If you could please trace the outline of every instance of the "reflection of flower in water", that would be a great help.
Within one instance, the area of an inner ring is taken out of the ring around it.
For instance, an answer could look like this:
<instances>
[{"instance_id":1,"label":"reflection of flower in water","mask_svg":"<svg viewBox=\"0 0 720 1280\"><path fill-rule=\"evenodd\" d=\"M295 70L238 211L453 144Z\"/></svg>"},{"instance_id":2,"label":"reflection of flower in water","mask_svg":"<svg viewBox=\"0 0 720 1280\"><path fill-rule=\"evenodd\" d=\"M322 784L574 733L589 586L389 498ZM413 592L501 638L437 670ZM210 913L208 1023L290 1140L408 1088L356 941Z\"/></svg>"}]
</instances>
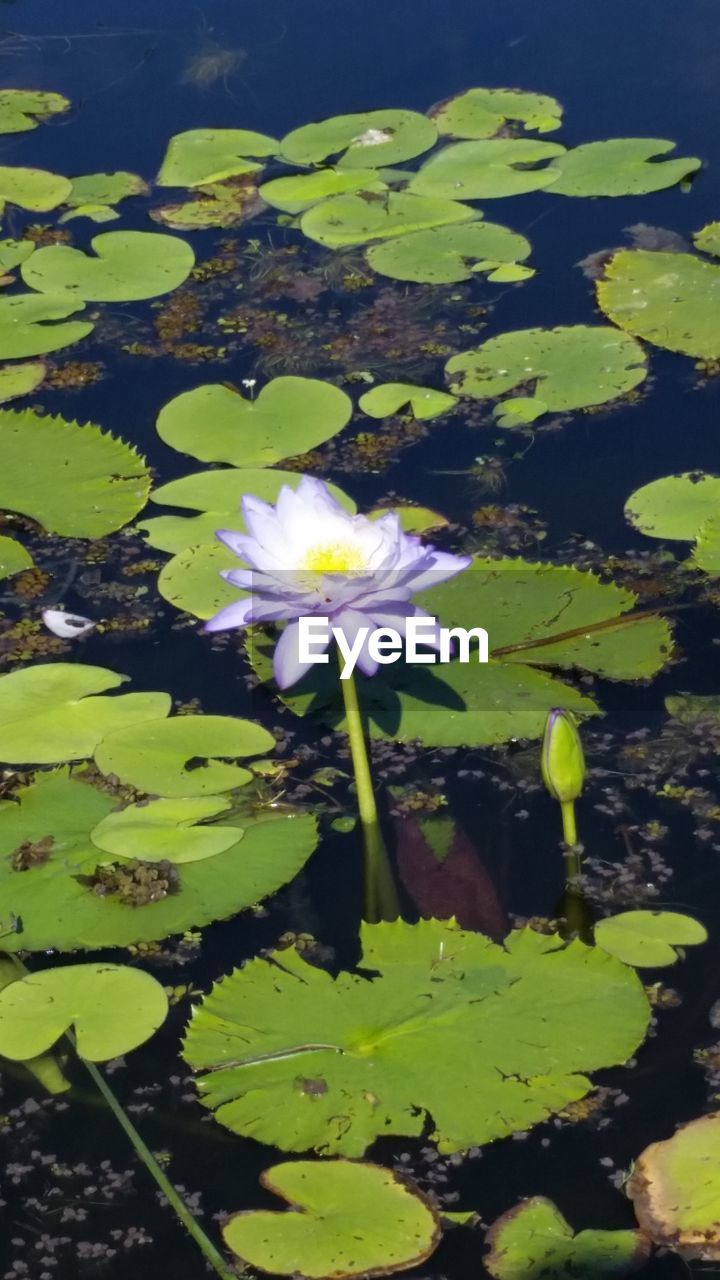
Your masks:
<instances>
[{"instance_id":1,"label":"reflection of flower in water","mask_svg":"<svg viewBox=\"0 0 720 1280\"><path fill-rule=\"evenodd\" d=\"M239 47L234 48L226 46L210 38L204 38L199 48L187 59L180 78L180 84L192 86L202 91L210 89L220 81L228 92L228 78L235 74L247 59L247 51Z\"/></svg>"}]
</instances>

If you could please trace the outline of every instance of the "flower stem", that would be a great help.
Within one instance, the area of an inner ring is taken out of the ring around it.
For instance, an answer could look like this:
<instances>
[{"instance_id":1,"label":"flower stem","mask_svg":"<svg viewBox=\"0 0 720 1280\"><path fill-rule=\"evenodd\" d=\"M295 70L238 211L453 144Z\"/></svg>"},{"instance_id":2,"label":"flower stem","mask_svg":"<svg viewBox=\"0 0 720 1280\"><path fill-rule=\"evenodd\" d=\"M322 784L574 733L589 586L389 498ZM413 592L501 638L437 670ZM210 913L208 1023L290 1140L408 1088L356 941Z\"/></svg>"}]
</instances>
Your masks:
<instances>
[{"instance_id":1,"label":"flower stem","mask_svg":"<svg viewBox=\"0 0 720 1280\"><path fill-rule=\"evenodd\" d=\"M563 830L563 839L565 847L564 857L565 861L566 881L570 884L577 879L581 873L581 847L578 843L575 809L574 801L561 802L561 811Z\"/></svg>"},{"instance_id":2,"label":"flower stem","mask_svg":"<svg viewBox=\"0 0 720 1280\"><path fill-rule=\"evenodd\" d=\"M343 695L346 719L358 800L360 819L364 829L378 826L378 816L362 719L354 675L350 675L348 679L340 680Z\"/></svg>"}]
</instances>

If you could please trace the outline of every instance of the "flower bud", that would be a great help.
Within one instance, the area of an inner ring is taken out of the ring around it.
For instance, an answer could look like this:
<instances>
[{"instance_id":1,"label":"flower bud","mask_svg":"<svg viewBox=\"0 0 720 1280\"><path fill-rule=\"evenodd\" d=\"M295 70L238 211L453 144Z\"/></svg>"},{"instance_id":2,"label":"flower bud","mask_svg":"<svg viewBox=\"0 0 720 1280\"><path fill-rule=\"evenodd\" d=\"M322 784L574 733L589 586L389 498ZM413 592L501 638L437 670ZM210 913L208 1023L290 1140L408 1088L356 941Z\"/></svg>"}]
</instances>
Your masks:
<instances>
[{"instance_id":1,"label":"flower bud","mask_svg":"<svg viewBox=\"0 0 720 1280\"><path fill-rule=\"evenodd\" d=\"M541 771L544 783L551 796L562 804L574 802L581 794L585 776L585 760L576 721L572 713L557 707L549 712L546 724L541 756Z\"/></svg>"}]
</instances>

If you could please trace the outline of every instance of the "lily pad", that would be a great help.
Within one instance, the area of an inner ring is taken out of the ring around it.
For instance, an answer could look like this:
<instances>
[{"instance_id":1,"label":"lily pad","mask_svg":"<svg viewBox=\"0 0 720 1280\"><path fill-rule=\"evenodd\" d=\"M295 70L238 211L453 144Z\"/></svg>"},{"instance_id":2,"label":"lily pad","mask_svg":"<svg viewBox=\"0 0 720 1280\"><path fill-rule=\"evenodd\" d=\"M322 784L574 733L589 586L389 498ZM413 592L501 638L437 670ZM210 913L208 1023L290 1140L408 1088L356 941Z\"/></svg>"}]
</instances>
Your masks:
<instances>
[{"instance_id":1,"label":"lily pad","mask_svg":"<svg viewBox=\"0 0 720 1280\"><path fill-rule=\"evenodd\" d=\"M149 214L153 220L175 230L188 231L216 228L226 229L238 226L267 207L260 197L253 175L205 185L197 188L197 195L192 200L168 204L152 209Z\"/></svg>"},{"instance_id":2,"label":"lily pad","mask_svg":"<svg viewBox=\"0 0 720 1280\"><path fill-rule=\"evenodd\" d=\"M609 953L616 956L625 963L637 967L660 967L675 964L679 957L678 948L693 945L698 945L707 941L707 931L698 921L687 915L669 911L634 910L624 912L598 921L594 929L596 943Z\"/></svg>"},{"instance_id":3,"label":"lily pad","mask_svg":"<svg viewBox=\"0 0 720 1280\"><path fill-rule=\"evenodd\" d=\"M438 199L402 192L382 196L342 195L333 197L307 210L301 217L300 228L307 237L329 248L343 248L398 236L434 227L473 220L477 215L475 210L452 199Z\"/></svg>"},{"instance_id":4,"label":"lily pad","mask_svg":"<svg viewBox=\"0 0 720 1280\"><path fill-rule=\"evenodd\" d=\"M241 596L238 590L220 576L222 571L238 567L238 560L228 548L216 540L188 546L176 555L162 568L158 578L158 589L163 598L176 607L202 620L209 620L221 609L237 600ZM219 528L232 526L219 524Z\"/></svg>"},{"instance_id":5,"label":"lily pad","mask_svg":"<svg viewBox=\"0 0 720 1280\"><path fill-rule=\"evenodd\" d=\"M352 403L346 394L331 384L316 379L288 376L271 380L252 401L235 389L222 384L209 384L181 394L164 406L157 420L157 433L171 447L205 461L222 461L256 467L304 453L336 435L348 422L352 414Z\"/></svg>"},{"instance_id":6,"label":"lily pad","mask_svg":"<svg viewBox=\"0 0 720 1280\"><path fill-rule=\"evenodd\" d=\"M575 1233L554 1203L544 1197L536 1196L523 1201L496 1220L489 1229L485 1239L490 1251L484 1258L484 1266L496 1280L575 1280L579 1276L597 1278L626 1275L646 1262L649 1248L641 1233L635 1230L606 1230L588 1229Z\"/></svg>"},{"instance_id":7,"label":"lily pad","mask_svg":"<svg viewBox=\"0 0 720 1280\"><path fill-rule=\"evenodd\" d=\"M279 150L281 159L297 165L314 165L341 155L340 166L346 169L377 168L401 163L428 150L436 142L437 130L432 121L416 112L402 109L388 109L334 117L293 130L282 139Z\"/></svg>"},{"instance_id":8,"label":"lily pad","mask_svg":"<svg viewBox=\"0 0 720 1280\"><path fill-rule=\"evenodd\" d=\"M195 797L213 795L245 785L252 777L246 769L221 761L227 758L242 758L274 750L275 740L267 730L249 720L232 717L203 715L183 715L143 725L137 733L132 725L125 731L106 734L95 752L96 763L104 773L111 774L140 791L167 797Z\"/></svg>"},{"instance_id":9,"label":"lily pad","mask_svg":"<svg viewBox=\"0 0 720 1280\"><path fill-rule=\"evenodd\" d=\"M336 978L304 961L294 948L252 961L219 982L193 1012L183 1056L197 1072L200 1097L226 1128L283 1149L358 1156L380 1135L421 1136L431 1116L431 1138L446 1153L528 1129L591 1088L584 1072L626 1060L643 1037L648 1021L647 999L635 972L600 950L523 930L512 933L501 948L479 934L463 933L454 923L426 919L413 926L399 922L361 927L362 968L379 976L340 972Z\"/></svg>"},{"instance_id":10,"label":"lily pad","mask_svg":"<svg viewBox=\"0 0 720 1280\"><path fill-rule=\"evenodd\" d=\"M716 514L703 524L698 532L696 545L693 551L692 561L695 566L711 575L720 575L720 516Z\"/></svg>"},{"instance_id":11,"label":"lily pad","mask_svg":"<svg viewBox=\"0 0 720 1280\"><path fill-rule=\"evenodd\" d=\"M21 931L0 938L0 950L67 951L122 946L159 939L232 916L272 894L295 876L315 849L317 835L313 817L266 810L222 821L222 826L236 825L243 830L242 843L214 856L173 868L173 878L155 864L139 863L136 870L124 859L115 885L98 882L98 867L109 860L91 841L91 833L115 806L113 798L63 770L38 775L36 781L16 794L12 802L0 802L0 891L5 916L10 911L21 921ZM39 846L47 851L24 869L18 869L20 851ZM163 875L158 886L142 878L148 867Z\"/></svg>"},{"instance_id":12,"label":"lily pad","mask_svg":"<svg viewBox=\"0 0 720 1280\"><path fill-rule=\"evenodd\" d=\"M460 142L449 146L431 156L412 179L408 188L410 192L427 197L461 200L471 200L511 196L542 189L557 181L560 173L551 167L538 167L542 162L564 154L566 149L560 144L529 139L502 138L498 139Z\"/></svg>"},{"instance_id":13,"label":"lily pad","mask_svg":"<svg viewBox=\"0 0 720 1280\"><path fill-rule=\"evenodd\" d=\"M18 411L0 409L0 452L4 461L0 475L0 507L29 516L49 531L71 537L101 537L123 526L145 505L150 485L149 474L143 460L132 447L104 432L94 424L81 425L58 417L37 414L30 410Z\"/></svg>"},{"instance_id":14,"label":"lily pad","mask_svg":"<svg viewBox=\"0 0 720 1280\"><path fill-rule=\"evenodd\" d=\"M716 221L706 225L696 233L692 237L696 248L702 252L715 256L720 256L720 221Z\"/></svg>"},{"instance_id":15,"label":"lily pad","mask_svg":"<svg viewBox=\"0 0 720 1280\"><path fill-rule=\"evenodd\" d=\"M58 93L43 91L25 90L8 88L0 90L0 133L6 134L27 131L37 128L39 123L54 115L66 112L71 106L70 100Z\"/></svg>"},{"instance_id":16,"label":"lily pad","mask_svg":"<svg viewBox=\"0 0 720 1280\"><path fill-rule=\"evenodd\" d=\"M288 214L297 214L330 197L346 193L362 192L381 193L387 191L387 185L374 169L355 169L345 170L329 168L308 174L292 175L273 179L260 187L260 195L267 204Z\"/></svg>"},{"instance_id":17,"label":"lily pad","mask_svg":"<svg viewBox=\"0 0 720 1280\"><path fill-rule=\"evenodd\" d=\"M720 266L690 254L642 250L619 250L605 265L603 278L596 282L598 304L606 316L619 327L660 347L697 357L720 358L720 325L717 320L720 309Z\"/></svg>"},{"instance_id":18,"label":"lily pad","mask_svg":"<svg viewBox=\"0 0 720 1280\"><path fill-rule=\"evenodd\" d=\"M63 324L47 323L62 320L76 312L84 310L84 302L64 294L45 294L29 293L0 298L0 359L26 357L55 351L78 341L92 332L94 325L89 321L74 320Z\"/></svg>"},{"instance_id":19,"label":"lily pad","mask_svg":"<svg viewBox=\"0 0 720 1280\"><path fill-rule=\"evenodd\" d=\"M558 171L559 176L550 189L552 194L576 197L609 197L646 194L676 185L703 166L702 161L696 158L657 160L675 149L675 143L664 139L644 138L615 138L582 145L567 151L562 157L554 160L551 168Z\"/></svg>"},{"instance_id":20,"label":"lily pad","mask_svg":"<svg viewBox=\"0 0 720 1280\"><path fill-rule=\"evenodd\" d=\"M472 88L443 102L429 113L435 121L440 134L469 139L493 138L507 122L521 122L525 129L545 133L559 128L562 122L562 106L557 100L549 96L520 90L496 88Z\"/></svg>"},{"instance_id":21,"label":"lily pad","mask_svg":"<svg viewBox=\"0 0 720 1280\"><path fill-rule=\"evenodd\" d=\"M134 804L109 814L91 832L92 843L101 851L123 858L155 862L165 860L180 864L193 862L217 855L235 846L243 836L243 830L237 827L207 826L199 824L230 809L230 801L212 796L206 797L160 799Z\"/></svg>"},{"instance_id":22,"label":"lily pad","mask_svg":"<svg viewBox=\"0 0 720 1280\"><path fill-rule=\"evenodd\" d=\"M12 1060L25 1060L36 1056L53 1046L62 1035L73 1029L78 1055L93 1062L106 1061L128 1052L148 1040L166 1020L169 1000L162 985L151 975L135 968L103 962L71 965L32 973L0 990L0 1054Z\"/></svg>"},{"instance_id":23,"label":"lily pad","mask_svg":"<svg viewBox=\"0 0 720 1280\"><path fill-rule=\"evenodd\" d=\"M378 519L391 512L397 516L401 527L404 532L418 534L442 528L448 525L448 519L438 512L424 507L408 506L395 506L391 508L377 508L367 514L369 519Z\"/></svg>"},{"instance_id":24,"label":"lily pad","mask_svg":"<svg viewBox=\"0 0 720 1280\"><path fill-rule=\"evenodd\" d=\"M0 240L0 274L4 275L25 261L35 250L35 243L31 240L18 240L10 238Z\"/></svg>"},{"instance_id":25,"label":"lily pad","mask_svg":"<svg viewBox=\"0 0 720 1280\"><path fill-rule=\"evenodd\" d=\"M119 219L120 214L110 206L96 203L86 203L69 209L58 218L58 225L63 225L70 221L82 217L86 217L96 223L105 223Z\"/></svg>"},{"instance_id":26,"label":"lily pad","mask_svg":"<svg viewBox=\"0 0 720 1280\"><path fill-rule=\"evenodd\" d=\"M223 1236L230 1249L252 1267L277 1275L293 1275L318 1280L328 1277L339 1280L358 1275L384 1275L411 1268L427 1259L440 1241L438 1213L413 1185L399 1179L392 1171L373 1164L338 1160L330 1162L295 1161L273 1166L261 1175L262 1186L289 1203L290 1211L253 1210L236 1213L223 1226Z\"/></svg>"},{"instance_id":27,"label":"lily pad","mask_svg":"<svg viewBox=\"0 0 720 1280\"><path fill-rule=\"evenodd\" d=\"M78 176L71 179L72 187L70 194L65 203L74 208L89 204L112 206L131 196L148 195L150 191L148 184L137 174L125 171L117 171L110 173L95 173Z\"/></svg>"},{"instance_id":28,"label":"lily pad","mask_svg":"<svg viewBox=\"0 0 720 1280\"><path fill-rule=\"evenodd\" d=\"M0 166L0 217L4 211L5 205L9 203L34 212L47 212L65 202L71 191L70 180L60 175L39 169L10 166Z\"/></svg>"},{"instance_id":29,"label":"lily pad","mask_svg":"<svg viewBox=\"0 0 720 1280\"><path fill-rule=\"evenodd\" d=\"M720 1111L703 1116L681 1127L669 1139L649 1145L636 1162L626 1190L632 1201L639 1225L653 1243L677 1253L684 1259L716 1262L720 1260L720 1174L717 1157L720 1141Z\"/></svg>"},{"instance_id":30,"label":"lily pad","mask_svg":"<svg viewBox=\"0 0 720 1280\"><path fill-rule=\"evenodd\" d=\"M367 251L367 260L373 269L392 278L430 284L453 283L472 278L475 273L487 272L491 280L497 279L497 272L502 264L514 264L528 257L531 251L530 243L522 236L501 225L477 220L469 224L416 232L372 246Z\"/></svg>"},{"instance_id":31,"label":"lily pad","mask_svg":"<svg viewBox=\"0 0 720 1280\"><path fill-rule=\"evenodd\" d=\"M643 349L637 342L611 326L576 326L512 331L490 339L479 347L452 357L446 365L446 375L453 391L480 399L502 396L514 389L527 389L527 395L505 400L495 410L501 426L511 427L533 421L546 412L560 412L604 404L631 390L646 378L647 366Z\"/></svg>"},{"instance_id":32,"label":"lily pad","mask_svg":"<svg viewBox=\"0 0 720 1280\"><path fill-rule=\"evenodd\" d=\"M244 494L252 494L267 502L274 503L283 484L296 488L302 478L298 473L279 469L227 468L197 472L172 481L152 491L151 500L155 503L206 512L232 512L241 520L240 503ZM354 513L356 509L353 499L332 483L327 486L335 498L347 511ZM244 524L228 526L246 532Z\"/></svg>"},{"instance_id":33,"label":"lily pad","mask_svg":"<svg viewBox=\"0 0 720 1280\"><path fill-rule=\"evenodd\" d=\"M46 376L47 368L44 362L38 361L0 367L0 404L30 394L40 386Z\"/></svg>"},{"instance_id":34,"label":"lily pad","mask_svg":"<svg viewBox=\"0 0 720 1280\"><path fill-rule=\"evenodd\" d=\"M454 408L457 403L456 397L447 393L433 389L404 383L389 383L376 386L359 398L359 407L368 416L381 419L398 413L405 408L409 409L413 417L418 420L431 419L442 415Z\"/></svg>"},{"instance_id":35,"label":"lily pad","mask_svg":"<svg viewBox=\"0 0 720 1280\"><path fill-rule=\"evenodd\" d=\"M688 472L660 478L636 490L628 499L625 508L625 516L634 527L650 537L673 540L692 540L699 536L701 528L715 516L720 506L720 477L701 472Z\"/></svg>"},{"instance_id":36,"label":"lily pad","mask_svg":"<svg viewBox=\"0 0 720 1280\"><path fill-rule=\"evenodd\" d=\"M276 140L266 135L242 129L194 129L172 136L156 181L160 187L196 187L221 181L232 176L258 171L262 166L247 157L268 157L277 150L278 144Z\"/></svg>"},{"instance_id":37,"label":"lily pad","mask_svg":"<svg viewBox=\"0 0 720 1280\"><path fill-rule=\"evenodd\" d=\"M28 551L14 539L3 535L0 538L0 579L7 578L32 567L34 562Z\"/></svg>"},{"instance_id":38,"label":"lily pad","mask_svg":"<svg viewBox=\"0 0 720 1280\"><path fill-rule=\"evenodd\" d=\"M188 276L195 262L193 250L184 240L159 233L132 231L103 232L90 242L95 257L64 244L49 245L39 249L23 264L22 273L25 283L32 288L45 293L65 292L88 301L128 301L160 296L177 288Z\"/></svg>"}]
</instances>

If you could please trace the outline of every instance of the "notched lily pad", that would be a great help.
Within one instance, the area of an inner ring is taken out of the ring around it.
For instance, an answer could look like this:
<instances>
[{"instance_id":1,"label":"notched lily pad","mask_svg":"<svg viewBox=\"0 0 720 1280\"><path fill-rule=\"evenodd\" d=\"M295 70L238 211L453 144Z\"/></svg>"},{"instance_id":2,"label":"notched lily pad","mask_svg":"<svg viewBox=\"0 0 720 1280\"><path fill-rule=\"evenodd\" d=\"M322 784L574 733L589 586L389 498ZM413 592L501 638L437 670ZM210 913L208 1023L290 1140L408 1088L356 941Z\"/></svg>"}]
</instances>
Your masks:
<instances>
[{"instance_id":1,"label":"notched lily pad","mask_svg":"<svg viewBox=\"0 0 720 1280\"><path fill-rule=\"evenodd\" d=\"M502 138L483 141L470 141L453 144L433 154L409 183L408 190L418 195L456 200L471 200L512 196L544 188L557 181L558 171L549 166L538 167L545 161L564 154L565 148L559 144L529 139Z\"/></svg>"},{"instance_id":2,"label":"notched lily pad","mask_svg":"<svg viewBox=\"0 0 720 1280\"><path fill-rule=\"evenodd\" d=\"M599 307L610 320L621 328L660 347L697 357L720 359L720 266L692 254L643 250L620 250L604 265L604 276L595 283Z\"/></svg>"},{"instance_id":3,"label":"notched lily pad","mask_svg":"<svg viewBox=\"0 0 720 1280\"><path fill-rule=\"evenodd\" d=\"M411 1268L427 1259L440 1241L438 1213L417 1189L393 1172L375 1164L338 1160L330 1162L295 1161L273 1166L261 1175L261 1185L289 1203L287 1211L257 1210L241 1211L226 1222L222 1230L227 1245L250 1266L277 1275L299 1276L314 1280L345 1280L353 1275L382 1276Z\"/></svg>"},{"instance_id":4,"label":"notched lily pad","mask_svg":"<svg viewBox=\"0 0 720 1280\"><path fill-rule=\"evenodd\" d=\"M522 123L525 129L545 133L559 128L562 122L562 107L557 100L546 95L516 89L478 88L469 89L437 105L429 114L436 124L440 134L467 139L493 138L508 122Z\"/></svg>"},{"instance_id":5,"label":"notched lily pad","mask_svg":"<svg viewBox=\"0 0 720 1280\"><path fill-rule=\"evenodd\" d=\"M675 149L675 143L664 139L644 138L615 138L582 145L572 149L553 161L551 168L558 171L559 176L550 189L551 194L579 197L608 197L646 194L676 185L703 166L701 160L692 158L657 160Z\"/></svg>"},{"instance_id":6,"label":"notched lily pad","mask_svg":"<svg viewBox=\"0 0 720 1280\"><path fill-rule=\"evenodd\" d=\"M328 168L308 174L290 175L273 179L260 187L260 195L267 204L286 213L295 215L332 196L361 191L380 193L387 191L387 185L374 169L351 169L347 170Z\"/></svg>"},{"instance_id":7,"label":"notched lily pad","mask_svg":"<svg viewBox=\"0 0 720 1280\"><path fill-rule=\"evenodd\" d=\"M654 1244L667 1248L687 1260L720 1262L720 1172L716 1153L720 1147L720 1111L703 1116L678 1129L670 1139L649 1145L636 1162L626 1190L633 1203L639 1225Z\"/></svg>"},{"instance_id":8,"label":"notched lily pad","mask_svg":"<svg viewBox=\"0 0 720 1280\"><path fill-rule=\"evenodd\" d=\"M17 294L7 297L0 297L0 359L25 357L52 352L77 342L92 332L94 325L89 321L72 320L65 323L48 323L64 320L69 316L84 309L83 302L64 293L59 292L54 294Z\"/></svg>"},{"instance_id":9,"label":"notched lily pad","mask_svg":"<svg viewBox=\"0 0 720 1280\"><path fill-rule=\"evenodd\" d=\"M634 527L650 537L673 540L691 540L699 537L702 527L715 517L720 507L720 476L697 471L662 477L643 486L630 495L625 506L625 516Z\"/></svg>"},{"instance_id":10,"label":"notched lily pad","mask_svg":"<svg viewBox=\"0 0 720 1280\"><path fill-rule=\"evenodd\" d=\"M25 90L14 88L0 89L0 133L5 134L27 131L37 128L39 123L54 115L66 112L71 106L71 101L62 94L45 91Z\"/></svg>"},{"instance_id":11,"label":"notched lily pad","mask_svg":"<svg viewBox=\"0 0 720 1280\"><path fill-rule=\"evenodd\" d=\"M91 840L98 849L116 857L155 862L164 860L178 864L198 861L226 851L236 845L243 836L242 828L201 825L229 810L232 804L220 796L198 797L159 799L133 804L109 814L91 831Z\"/></svg>"},{"instance_id":12,"label":"notched lily pad","mask_svg":"<svg viewBox=\"0 0 720 1280\"><path fill-rule=\"evenodd\" d=\"M282 139L279 150L281 159L297 165L313 165L339 156L339 166L346 169L378 168L411 159L432 147L437 137L436 127L428 118L410 110L400 109L387 109L334 117L293 130Z\"/></svg>"},{"instance_id":13,"label":"notched lily pad","mask_svg":"<svg viewBox=\"0 0 720 1280\"><path fill-rule=\"evenodd\" d=\"M329 248L343 248L398 236L438 226L470 221L478 217L475 210L452 199L441 199L400 192L387 195L342 195L333 197L307 210L302 216L300 222L301 229L307 237Z\"/></svg>"},{"instance_id":14,"label":"notched lily pad","mask_svg":"<svg viewBox=\"0 0 720 1280\"><path fill-rule=\"evenodd\" d=\"M445 392L404 383L389 383L376 386L359 398L359 407L368 416L381 419L398 413L407 407L414 418L419 420L435 418L448 412L454 408L457 402L456 397Z\"/></svg>"},{"instance_id":15,"label":"notched lily pad","mask_svg":"<svg viewBox=\"0 0 720 1280\"><path fill-rule=\"evenodd\" d=\"M486 273L492 281L502 280L502 268L522 262L531 252L530 243L522 236L501 225L482 221L467 224L415 232L371 246L367 251L367 261L375 271L392 278L430 284L447 284L469 279L475 274ZM523 268L519 279L533 273L529 268Z\"/></svg>"},{"instance_id":16,"label":"notched lily pad","mask_svg":"<svg viewBox=\"0 0 720 1280\"><path fill-rule=\"evenodd\" d=\"M96 763L104 773L115 775L138 790L164 797L188 797L213 795L245 785L252 777L246 769L222 761L262 754L274 749L275 739L265 728L249 720L231 717L203 715L184 715L143 725L140 732L135 732L132 726L127 730L106 735L95 752Z\"/></svg>"},{"instance_id":17,"label":"notched lily pad","mask_svg":"<svg viewBox=\"0 0 720 1280\"><path fill-rule=\"evenodd\" d=\"M554 1203L545 1197L537 1196L523 1201L496 1220L487 1232L486 1241L490 1251L484 1258L484 1266L496 1280L575 1280L580 1276L594 1280L604 1277L625 1275L643 1265L649 1253L648 1243L638 1230L604 1230L588 1229L575 1233Z\"/></svg>"},{"instance_id":18,"label":"notched lily pad","mask_svg":"<svg viewBox=\"0 0 720 1280\"><path fill-rule=\"evenodd\" d=\"M90 255L64 244L48 245L37 250L23 265L22 272L25 283L32 288L45 293L66 293L90 301L123 301L144 299L169 293L185 281L195 262L193 250L185 240L155 232L117 231L101 233L92 239Z\"/></svg>"},{"instance_id":19,"label":"notched lily pad","mask_svg":"<svg viewBox=\"0 0 720 1280\"><path fill-rule=\"evenodd\" d=\"M595 925L595 940L598 945L627 964L637 967L660 967L674 964L679 958L678 948L701 944L707 941L707 931L698 921L688 915L668 911L634 910L605 918Z\"/></svg>"}]
</instances>

